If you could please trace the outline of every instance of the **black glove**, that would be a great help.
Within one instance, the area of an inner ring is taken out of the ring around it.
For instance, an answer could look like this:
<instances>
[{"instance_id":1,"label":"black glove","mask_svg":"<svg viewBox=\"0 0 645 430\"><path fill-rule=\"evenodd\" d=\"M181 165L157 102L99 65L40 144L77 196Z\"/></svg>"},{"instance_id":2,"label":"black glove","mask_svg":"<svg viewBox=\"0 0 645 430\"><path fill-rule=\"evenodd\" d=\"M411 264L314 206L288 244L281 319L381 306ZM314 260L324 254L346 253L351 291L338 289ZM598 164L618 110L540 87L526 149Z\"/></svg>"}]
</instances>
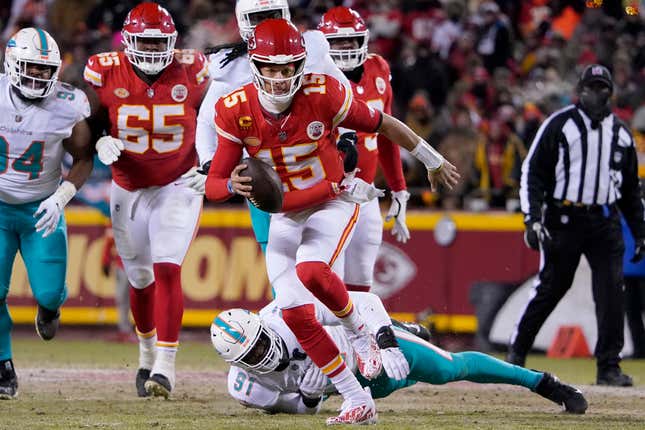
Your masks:
<instances>
[{"instance_id":1,"label":"black glove","mask_svg":"<svg viewBox=\"0 0 645 430\"><path fill-rule=\"evenodd\" d=\"M355 170L358 162L358 152L356 148L357 136L355 132L347 132L340 135L337 144L337 149L344 153L344 171L348 173Z\"/></svg>"},{"instance_id":2,"label":"black glove","mask_svg":"<svg viewBox=\"0 0 645 430\"><path fill-rule=\"evenodd\" d=\"M531 249L535 250L539 250L540 242L544 246L547 242L551 240L550 234L546 228L538 221L530 221L525 224L525 231L524 240L526 245Z\"/></svg>"},{"instance_id":3,"label":"black glove","mask_svg":"<svg viewBox=\"0 0 645 430\"><path fill-rule=\"evenodd\" d=\"M207 161L196 171L201 174L208 175L211 164L212 161Z\"/></svg>"},{"instance_id":4,"label":"black glove","mask_svg":"<svg viewBox=\"0 0 645 430\"><path fill-rule=\"evenodd\" d=\"M629 262L633 263L637 263L641 261L645 256L645 238L635 239L635 248L634 255Z\"/></svg>"}]
</instances>

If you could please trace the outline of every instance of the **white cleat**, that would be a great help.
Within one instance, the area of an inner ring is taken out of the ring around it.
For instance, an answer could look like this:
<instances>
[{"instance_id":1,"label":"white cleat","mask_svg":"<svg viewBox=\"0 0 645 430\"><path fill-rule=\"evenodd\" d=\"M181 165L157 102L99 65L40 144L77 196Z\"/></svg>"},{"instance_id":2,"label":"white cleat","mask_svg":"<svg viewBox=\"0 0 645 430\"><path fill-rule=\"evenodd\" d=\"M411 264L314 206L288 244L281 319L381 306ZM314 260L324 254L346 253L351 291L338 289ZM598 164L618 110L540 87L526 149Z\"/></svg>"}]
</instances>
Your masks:
<instances>
[{"instance_id":1,"label":"white cleat","mask_svg":"<svg viewBox=\"0 0 645 430\"><path fill-rule=\"evenodd\" d=\"M335 417L331 417L326 420L326 425L343 425L348 424L365 425L376 424L378 417L374 401L369 395L369 391L366 390L368 394L366 397L354 400L350 399L347 400L343 403L341 411L339 415Z\"/></svg>"},{"instance_id":2,"label":"white cleat","mask_svg":"<svg viewBox=\"0 0 645 430\"><path fill-rule=\"evenodd\" d=\"M370 380L379 376L383 369L381 353L375 338L375 337L365 329L359 334L353 334L348 337L356 354L358 368L360 373L367 379Z\"/></svg>"}]
</instances>

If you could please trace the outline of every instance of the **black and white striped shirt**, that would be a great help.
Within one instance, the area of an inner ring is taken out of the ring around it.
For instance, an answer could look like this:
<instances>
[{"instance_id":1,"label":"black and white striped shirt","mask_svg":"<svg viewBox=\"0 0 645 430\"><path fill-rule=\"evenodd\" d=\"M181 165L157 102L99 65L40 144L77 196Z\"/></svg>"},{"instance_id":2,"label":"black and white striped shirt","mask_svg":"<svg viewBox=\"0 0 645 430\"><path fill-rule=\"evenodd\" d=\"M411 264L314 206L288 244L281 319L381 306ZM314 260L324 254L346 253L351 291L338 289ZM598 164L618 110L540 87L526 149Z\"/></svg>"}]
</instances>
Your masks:
<instances>
[{"instance_id":1,"label":"black and white striped shirt","mask_svg":"<svg viewBox=\"0 0 645 430\"><path fill-rule=\"evenodd\" d=\"M628 221L639 219L641 224L643 219L643 205L641 201L637 162L633 139L627 126L613 114L606 117L593 129L590 120L583 111L575 105L569 105L548 117L539 129L523 164L520 190L521 208L529 220L540 221L543 204L551 200L562 201L585 205L607 205L617 203Z\"/></svg>"}]
</instances>

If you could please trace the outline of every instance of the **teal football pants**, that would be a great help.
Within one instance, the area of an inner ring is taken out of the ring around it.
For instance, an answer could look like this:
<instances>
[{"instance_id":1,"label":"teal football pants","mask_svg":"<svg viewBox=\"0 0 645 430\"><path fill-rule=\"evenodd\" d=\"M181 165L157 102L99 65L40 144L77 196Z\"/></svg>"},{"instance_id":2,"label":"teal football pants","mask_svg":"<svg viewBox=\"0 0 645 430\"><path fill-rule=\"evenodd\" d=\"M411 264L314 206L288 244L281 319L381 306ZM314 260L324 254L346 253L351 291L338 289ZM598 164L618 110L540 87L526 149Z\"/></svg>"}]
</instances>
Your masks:
<instances>
[{"instance_id":1,"label":"teal football pants","mask_svg":"<svg viewBox=\"0 0 645 430\"><path fill-rule=\"evenodd\" d=\"M26 267L30 286L37 303L47 309L55 311L64 303L67 294L65 282L67 261L67 245L66 224L62 215L55 231L46 238L42 238L42 233L36 233L35 226L37 220L33 215L41 201L30 203L15 205L0 202L0 360L5 360L12 357L11 346L11 335L12 321L8 311L6 300L8 294L13 264L16 253L20 252Z\"/></svg>"},{"instance_id":2,"label":"teal football pants","mask_svg":"<svg viewBox=\"0 0 645 430\"><path fill-rule=\"evenodd\" d=\"M268 241L270 220L271 216L270 213L261 210L254 206L251 202L247 200L247 204L249 208L251 218L252 228L257 241L260 246L263 253L265 254Z\"/></svg>"},{"instance_id":3,"label":"teal football pants","mask_svg":"<svg viewBox=\"0 0 645 430\"><path fill-rule=\"evenodd\" d=\"M543 373L510 364L483 353L473 352L449 353L403 330L395 328L395 333L401 349L410 365L410 373L406 379L398 381L390 378L384 372L376 379L368 381L358 374L359 380L363 386L369 386L374 398L382 398L399 389L421 382L437 385L463 380L480 383L498 383L518 385L534 390L542 377Z\"/></svg>"}]
</instances>

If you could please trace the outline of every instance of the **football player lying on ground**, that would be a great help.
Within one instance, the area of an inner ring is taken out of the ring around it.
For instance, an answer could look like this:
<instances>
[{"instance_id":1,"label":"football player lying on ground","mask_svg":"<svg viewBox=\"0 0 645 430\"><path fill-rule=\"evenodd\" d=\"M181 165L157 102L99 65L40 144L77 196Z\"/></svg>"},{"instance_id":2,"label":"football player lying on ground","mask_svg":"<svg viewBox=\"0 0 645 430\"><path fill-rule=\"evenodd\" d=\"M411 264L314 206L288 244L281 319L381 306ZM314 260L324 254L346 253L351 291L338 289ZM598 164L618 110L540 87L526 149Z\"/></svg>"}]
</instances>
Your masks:
<instances>
[{"instance_id":1,"label":"football player lying on ground","mask_svg":"<svg viewBox=\"0 0 645 430\"><path fill-rule=\"evenodd\" d=\"M480 383L512 384L522 386L562 406L566 412L583 415L588 405L583 395L578 389L560 382L558 378L548 373L515 366L483 353L470 351L458 353L447 352L398 327L393 327L380 299L372 293L349 292L357 309L376 336L381 350L384 371L375 379L367 381L356 370L356 360L349 341L337 318L325 307L316 302L316 316L321 321L364 386L369 386L374 398L382 398L399 389L421 382L438 385L463 380ZM320 409L324 395L334 392L331 383L303 352L295 337L280 316L280 311L275 302L270 302L258 315L242 309L233 309L221 312L215 319L211 327L211 340L218 354L231 365L228 376L228 392L245 407L257 408L272 413L316 414Z\"/></svg>"}]
</instances>

